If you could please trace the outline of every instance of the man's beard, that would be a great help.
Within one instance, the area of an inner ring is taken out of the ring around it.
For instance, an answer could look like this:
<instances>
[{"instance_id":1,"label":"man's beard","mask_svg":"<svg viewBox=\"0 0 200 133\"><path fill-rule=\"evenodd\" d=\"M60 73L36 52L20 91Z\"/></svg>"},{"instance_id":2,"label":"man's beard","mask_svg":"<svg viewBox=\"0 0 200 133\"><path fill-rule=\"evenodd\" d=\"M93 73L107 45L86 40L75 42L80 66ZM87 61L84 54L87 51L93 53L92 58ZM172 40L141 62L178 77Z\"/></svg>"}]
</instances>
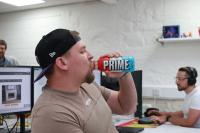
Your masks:
<instances>
[{"instance_id":1,"label":"man's beard","mask_svg":"<svg viewBox=\"0 0 200 133\"><path fill-rule=\"evenodd\" d=\"M94 72L92 72L88 74L85 80L85 82L90 84L91 83L94 81L95 77L93 73Z\"/></svg>"},{"instance_id":2,"label":"man's beard","mask_svg":"<svg viewBox=\"0 0 200 133\"><path fill-rule=\"evenodd\" d=\"M177 85L178 91L184 91L186 88L178 86Z\"/></svg>"}]
</instances>

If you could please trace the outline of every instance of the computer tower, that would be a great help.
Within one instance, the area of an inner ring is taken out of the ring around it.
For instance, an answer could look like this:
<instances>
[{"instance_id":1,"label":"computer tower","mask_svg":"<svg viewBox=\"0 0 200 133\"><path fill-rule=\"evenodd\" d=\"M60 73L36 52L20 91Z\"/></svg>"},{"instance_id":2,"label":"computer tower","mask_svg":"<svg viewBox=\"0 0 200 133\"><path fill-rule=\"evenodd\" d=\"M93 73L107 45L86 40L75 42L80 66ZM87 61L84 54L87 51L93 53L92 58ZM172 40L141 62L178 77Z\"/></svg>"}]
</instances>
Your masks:
<instances>
[{"instance_id":1,"label":"computer tower","mask_svg":"<svg viewBox=\"0 0 200 133\"><path fill-rule=\"evenodd\" d=\"M137 70L131 73L134 80L135 86L136 86L137 94L138 101L137 110L135 113L135 117L140 117L141 119L142 115L142 70ZM117 79L106 77L106 76L102 74L101 77L101 85L113 90L118 91L119 89L119 84Z\"/></svg>"}]
</instances>

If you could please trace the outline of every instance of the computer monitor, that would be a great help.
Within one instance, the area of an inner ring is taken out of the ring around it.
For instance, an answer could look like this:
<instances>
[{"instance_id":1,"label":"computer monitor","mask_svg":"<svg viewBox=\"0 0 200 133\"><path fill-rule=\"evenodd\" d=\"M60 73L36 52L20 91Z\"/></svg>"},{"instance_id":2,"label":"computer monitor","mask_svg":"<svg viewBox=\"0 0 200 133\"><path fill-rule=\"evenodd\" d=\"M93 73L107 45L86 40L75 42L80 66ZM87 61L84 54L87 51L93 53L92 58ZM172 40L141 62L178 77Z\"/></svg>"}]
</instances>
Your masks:
<instances>
[{"instance_id":1,"label":"computer monitor","mask_svg":"<svg viewBox=\"0 0 200 133\"><path fill-rule=\"evenodd\" d=\"M42 93L42 89L44 85L45 85L47 80L45 76L44 75L41 79L34 83L33 95L34 99L33 97L34 101L34 104L36 102L38 98ZM42 70L42 68L38 66L34 66L33 69L34 80L35 80Z\"/></svg>"},{"instance_id":2,"label":"computer monitor","mask_svg":"<svg viewBox=\"0 0 200 133\"><path fill-rule=\"evenodd\" d=\"M44 85L45 85L47 80L45 76L44 75L41 79L34 83L34 88L33 86L34 90L33 88L34 96L34 103L36 102L38 98L42 93L42 89ZM95 82L100 85L101 83L101 72L97 70L95 70L93 71L95 78ZM42 70L42 68L38 66L34 66L33 69L34 80L35 79L36 79L38 75L39 75Z\"/></svg>"},{"instance_id":3,"label":"computer monitor","mask_svg":"<svg viewBox=\"0 0 200 133\"><path fill-rule=\"evenodd\" d=\"M93 73L95 77L95 82L99 85L101 85L101 72L97 70L94 70Z\"/></svg>"},{"instance_id":4,"label":"computer monitor","mask_svg":"<svg viewBox=\"0 0 200 133\"><path fill-rule=\"evenodd\" d=\"M137 94L138 102L137 107L137 111L135 113L135 117L142 117L142 70L137 70L131 73L134 80L135 86L136 86ZM119 84L117 79L106 77L102 72L101 81L101 85L113 90L118 91L119 89Z\"/></svg>"},{"instance_id":5,"label":"computer monitor","mask_svg":"<svg viewBox=\"0 0 200 133\"><path fill-rule=\"evenodd\" d=\"M31 112L32 104L32 96L31 98L32 90L32 76L31 71L32 73L32 68L27 66L28 67L0 67L0 112L1 115L8 114L20 114L29 113Z\"/></svg>"}]
</instances>

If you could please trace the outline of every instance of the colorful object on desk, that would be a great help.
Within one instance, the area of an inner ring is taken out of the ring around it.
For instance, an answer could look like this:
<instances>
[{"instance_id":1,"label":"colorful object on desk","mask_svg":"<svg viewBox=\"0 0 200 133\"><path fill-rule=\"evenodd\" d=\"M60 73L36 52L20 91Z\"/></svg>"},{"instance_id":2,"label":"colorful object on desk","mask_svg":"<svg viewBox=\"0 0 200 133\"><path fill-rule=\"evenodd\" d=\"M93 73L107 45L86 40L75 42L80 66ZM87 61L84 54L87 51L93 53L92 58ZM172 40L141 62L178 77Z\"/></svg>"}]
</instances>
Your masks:
<instances>
[{"instance_id":1,"label":"colorful object on desk","mask_svg":"<svg viewBox=\"0 0 200 133\"><path fill-rule=\"evenodd\" d=\"M155 128L159 125L155 124L131 124L133 125L128 125L125 127L129 127L140 128Z\"/></svg>"},{"instance_id":2,"label":"colorful object on desk","mask_svg":"<svg viewBox=\"0 0 200 133\"><path fill-rule=\"evenodd\" d=\"M138 119L134 119L132 120L131 120L127 122L125 122L121 124L120 124L116 126L128 127L141 128L155 128L160 125L156 124L140 124L138 123Z\"/></svg>"},{"instance_id":3,"label":"colorful object on desk","mask_svg":"<svg viewBox=\"0 0 200 133\"><path fill-rule=\"evenodd\" d=\"M150 117L142 117L144 118L140 118L138 121L139 124L155 124L155 120L154 122Z\"/></svg>"}]
</instances>

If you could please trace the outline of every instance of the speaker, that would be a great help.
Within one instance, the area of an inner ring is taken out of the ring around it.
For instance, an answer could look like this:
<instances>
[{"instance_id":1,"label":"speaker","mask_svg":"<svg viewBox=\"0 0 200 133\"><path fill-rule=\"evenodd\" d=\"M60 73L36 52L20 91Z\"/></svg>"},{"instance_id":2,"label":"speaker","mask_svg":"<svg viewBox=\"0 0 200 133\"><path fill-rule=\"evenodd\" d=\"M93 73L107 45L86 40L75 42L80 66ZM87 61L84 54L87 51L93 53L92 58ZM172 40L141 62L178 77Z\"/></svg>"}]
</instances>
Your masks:
<instances>
[{"instance_id":1,"label":"speaker","mask_svg":"<svg viewBox=\"0 0 200 133\"><path fill-rule=\"evenodd\" d=\"M192 67L185 67L189 77L188 78L188 85L194 85L196 83L196 79L198 75L196 69Z\"/></svg>"}]
</instances>

